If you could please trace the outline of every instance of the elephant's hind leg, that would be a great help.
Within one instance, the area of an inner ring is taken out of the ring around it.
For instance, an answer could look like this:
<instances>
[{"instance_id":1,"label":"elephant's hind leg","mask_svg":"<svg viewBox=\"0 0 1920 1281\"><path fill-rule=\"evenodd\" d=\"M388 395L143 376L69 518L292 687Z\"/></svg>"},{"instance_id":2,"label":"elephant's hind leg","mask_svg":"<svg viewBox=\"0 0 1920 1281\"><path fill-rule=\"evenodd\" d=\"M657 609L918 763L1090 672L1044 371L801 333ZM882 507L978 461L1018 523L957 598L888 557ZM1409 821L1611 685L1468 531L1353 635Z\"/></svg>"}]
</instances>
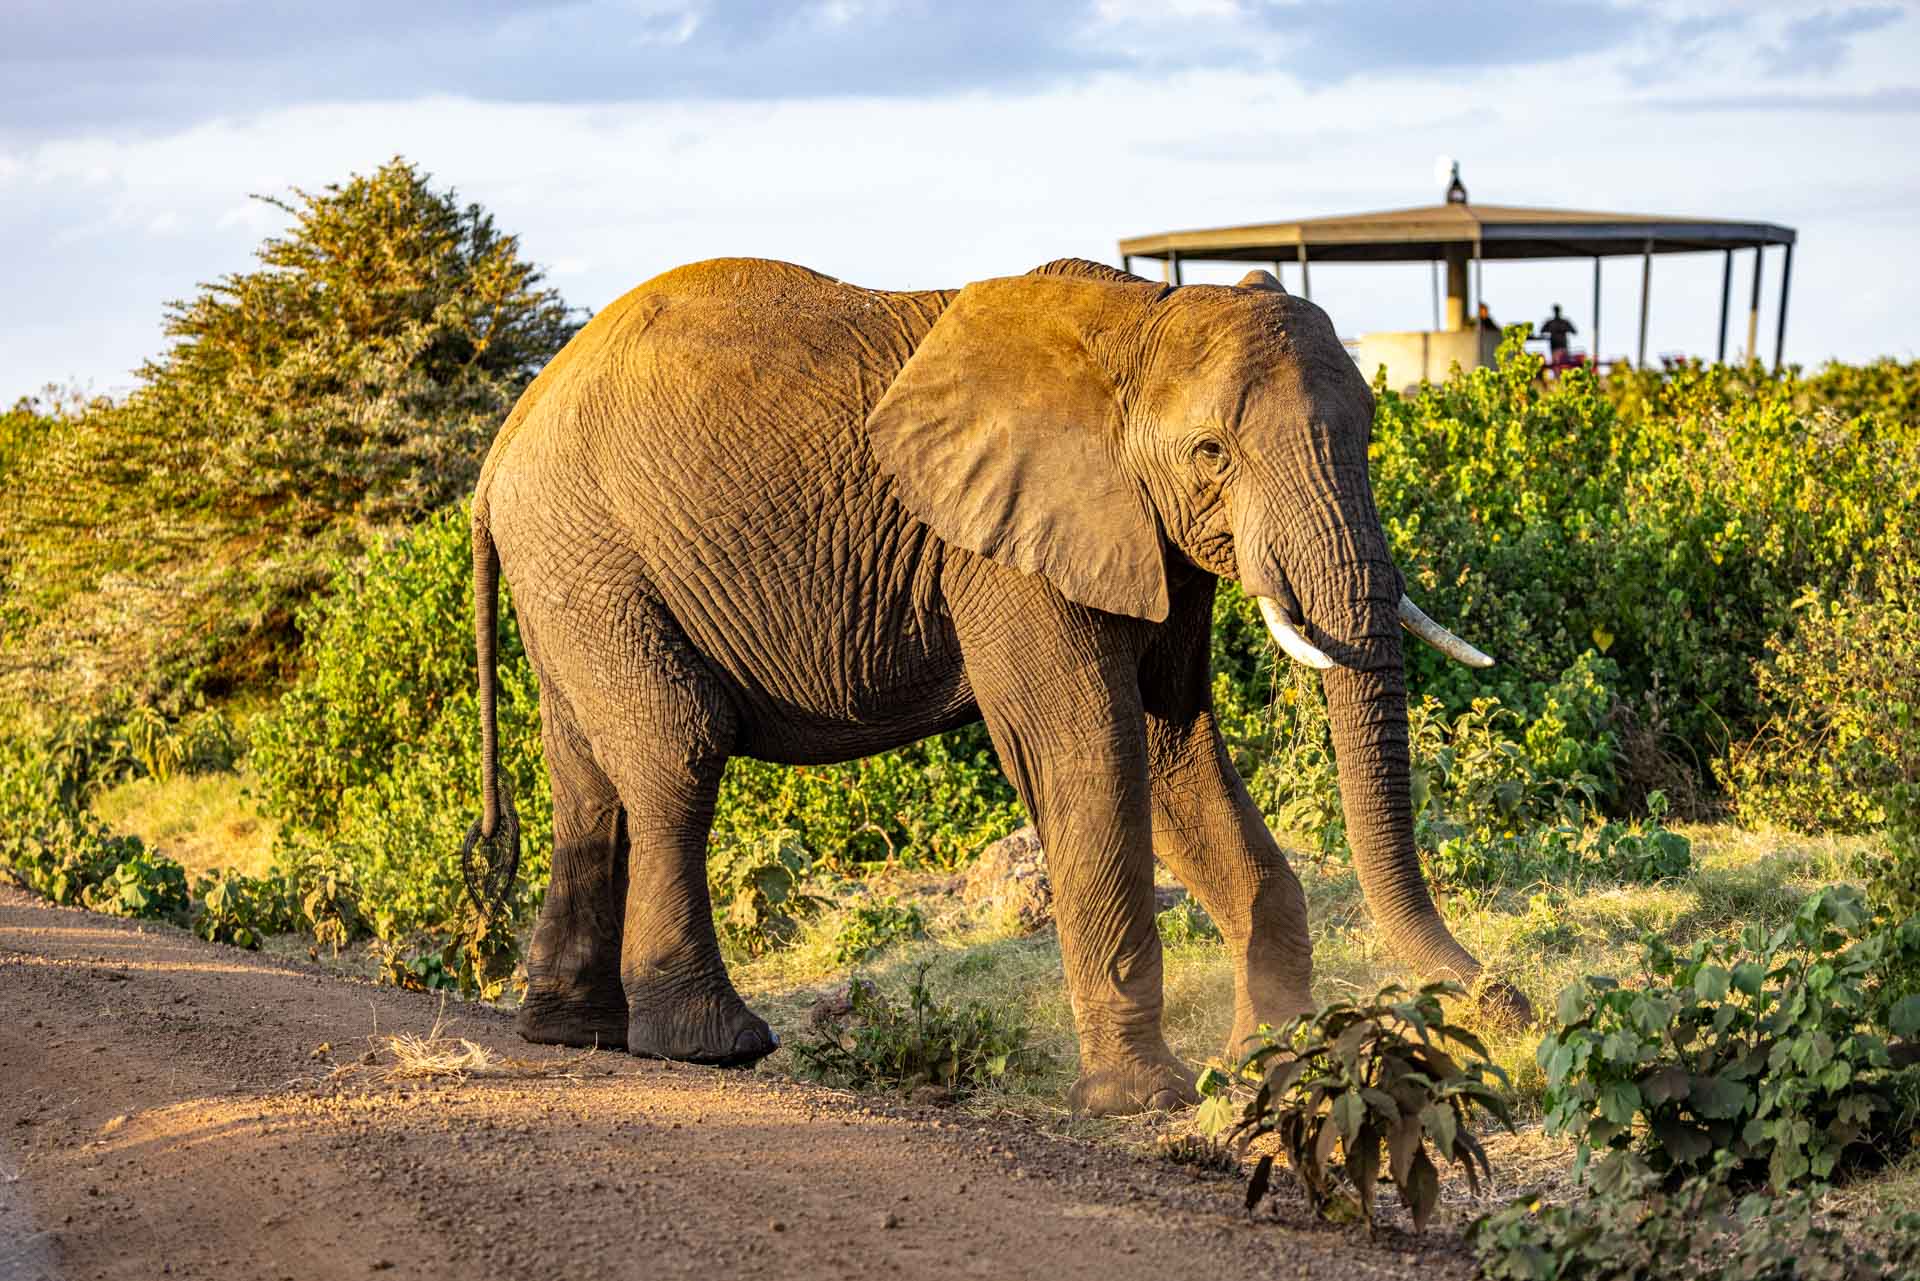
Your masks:
<instances>
[{"instance_id":1,"label":"elephant's hind leg","mask_svg":"<svg viewBox=\"0 0 1920 1281\"><path fill-rule=\"evenodd\" d=\"M626 1004L626 1049L635 1055L723 1066L749 1065L779 1045L769 1026L745 1006L731 983L720 954L706 879L707 846L720 782L737 734L736 712L724 691L660 604L642 600L626 606L612 626L613 643L586 647L583 661L594 701L575 700L599 761L617 790L624 813L628 852L619 974Z\"/></svg>"},{"instance_id":2,"label":"elephant's hind leg","mask_svg":"<svg viewBox=\"0 0 1920 1281\"><path fill-rule=\"evenodd\" d=\"M517 1030L529 1042L619 1049L625 1045L629 1013L621 982L620 963L628 852L624 815L616 788L595 761L564 697L549 682L542 700L543 743L554 799L554 848L552 877L527 958L528 991L517 1017Z\"/></svg>"}]
</instances>

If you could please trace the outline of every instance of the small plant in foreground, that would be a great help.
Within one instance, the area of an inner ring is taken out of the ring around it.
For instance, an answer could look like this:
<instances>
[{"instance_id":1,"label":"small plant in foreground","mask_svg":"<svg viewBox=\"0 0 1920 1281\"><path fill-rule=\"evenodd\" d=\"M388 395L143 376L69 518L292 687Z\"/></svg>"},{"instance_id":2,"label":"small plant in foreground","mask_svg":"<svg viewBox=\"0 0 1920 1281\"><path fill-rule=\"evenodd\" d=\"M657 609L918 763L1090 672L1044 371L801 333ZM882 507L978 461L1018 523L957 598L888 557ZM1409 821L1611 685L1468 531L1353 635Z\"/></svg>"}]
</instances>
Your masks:
<instances>
[{"instance_id":1,"label":"small plant in foreground","mask_svg":"<svg viewBox=\"0 0 1920 1281\"><path fill-rule=\"evenodd\" d=\"M114 866L106 876L82 893L83 904L92 911L121 916L159 919L184 918L189 908L189 892L184 870L175 860L140 849Z\"/></svg>"},{"instance_id":2,"label":"small plant in foreground","mask_svg":"<svg viewBox=\"0 0 1920 1281\"><path fill-rule=\"evenodd\" d=\"M1045 1066L1044 1053L1029 1044L1029 1032L1023 1023L978 1002L957 1006L936 1001L927 984L927 968L922 966L912 981L904 1004L891 1000L871 985L856 980L850 986L850 1013L824 1019L816 1037L796 1042L791 1048L803 1078L859 1089L908 1091L930 1085L958 1094Z\"/></svg>"},{"instance_id":3,"label":"small plant in foreground","mask_svg":"<svg viewBox=\"0 0 1920 1281\"><path fill-rule=\"evenodd\" d=\"M1384 988L1367 1004L1340 1001L1292 1020L1251 1052L1239 1067L1241 1075L1260 1075L1261 1084L1227 1137L1238 1140L1273 1133L1315 1211L1324 1214L1342 1193L1355 1199L1370 1230L1375 1226L1375 1192L1383 1164L1421 1231L1438 1203L1438 1171L1425 1146L1429 1141L1440 1156L1462 1166L1477 1193L1479 1172L1491 1173L1484 1150L1470 1128L1477 1108L1512 1128L1504 1098L1487 1082L1490 1075L1505 1085L1504 1071L1487 1061L1485 1048L1473 1034L1447 1021L1441 1000L1468 994L1458 983L1430 983L1411 993L1396 985ZM1250 1210L1268 1193L1273 1156L1267 1154L1257 1164L1246 1196ZM1449 1041L1474 1056L1463 1066L1442 1045ZM1341 1162L1333 1162L1338 1139Z\"/></svg>"},{"instance_id":4,"label":"small plant in foreground","mask_svg":"<svg viewBox=\"0 0 1920 1281\"><path fill-rule=\"evenodd\" d=\"M781 828L758 836L716 842L708 864L709 889L721 938L751 955L759 956L791 941L798 929L798 917L819 908L822 901L802 888L814 862L797 832Z\"/></svg>"},{"instance_id":5,"label":"small plant in foreground","mask_svg":"<svg viewBox=\"0 0 1920 1281\"><path fill-rule=\"evenodd\" d=\"M1188 947L1221 941L1222 936L1218 927L1195 899L1188 895L1156 915L1156 926L1164 945L1171 948Z\"/></svg>"},{"instance_id":6,"label":"small plant in foreground","mask_svg":"<svg viewBox=\"0 0 1920 1281\"><path fill-rule=\"evenodd\" d=\"M298 927L293 890L286 878L278 872L256 878L225 868L197 878L192 889L196 905L191 929L201 938L257 951L264 936L291 931Z\"/></svg>"},{"instance_id":7,"label":"small plant in foreground","mask_svg":"<svg viewBox=\"0 0 1920 1281\"><path fill-rule=\"evenodd\" d=\"M1659 1189L1652 1175L1634 1175L1620 1194L1596 1196L1565 1205L1545 1205L1537 1196L1520 1199L1475 1221L1465 1233L1486 1281L1906 1281L1920 1266L1920 1215L1905 1215L1881 1227L1878 1241L1851 1244L1839 1230L1814 1221L1814 1195L1802 1192L1777 1200L1756 1194L1736 1203L1721 1177L1696 1177L1670 1193Z\"/></svg>"},{"instance_id":8,"label":"small plant in foreground","mask_svg":"<svg viewBox=\"0 0 1920 1281\"><path fill-rule=\"evenodd\" d=\"M1920 926L1872 930L1859 891L1838 885L1810 896L1792 921L1771 934L1749 925L1738 944L1706 938L1682 954L1655 937L1645 943L1646 984L1630 989L1609 978L1590 977L1566 987L1556 1004L1559 1028L1541 1042L1536 1056L1547 1077L1546 1129L1577 1138L1576 1179L1597 1150L1605 1155L1592 1174L1596 1188L1608 1192L1644 1170L1676 1182L1730 1153L1742 1178L1764 1174L1777 1192L1828 1179L1845 1163L1889 1157L1913 1145L1913 1089L1893 1070L1884 1033L1907 1038L1920 1031L1920 997L1906 997L1886 1011L1886 1025L1874 1028L1875 984L1882 967L1920 953Z\"/></svg>"},{"instance_id":9,"label":"small plant in foreground","mask_svg":"<svg viewBox=\"0 0 1920 1281\"><path fill-rule=\"evenodd\" d=\"M835 937L832 959L836 964L844 966L857 964L896 942L923 937L926 931L925 916L916 905L901 905L894 896L857 905L847 914Z\"/></svg>"}]
</instances>

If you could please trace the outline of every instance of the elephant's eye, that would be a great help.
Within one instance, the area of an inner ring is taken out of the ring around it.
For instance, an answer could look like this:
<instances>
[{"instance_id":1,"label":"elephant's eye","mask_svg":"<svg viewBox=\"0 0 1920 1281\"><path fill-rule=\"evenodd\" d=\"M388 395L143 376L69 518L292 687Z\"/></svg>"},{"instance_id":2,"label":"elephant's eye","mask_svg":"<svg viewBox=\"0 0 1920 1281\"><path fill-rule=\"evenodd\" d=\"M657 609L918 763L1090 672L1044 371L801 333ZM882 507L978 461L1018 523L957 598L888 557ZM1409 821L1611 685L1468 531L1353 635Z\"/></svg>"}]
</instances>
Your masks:
<instances>
[{"instance_id":1,"label":"elephant's eye","mask_svg":"<svg viewBox=\"0 0 1920 1281\"><path fill-rule=\"evenodd\" d=\"M1216 471L1223 469L1227 462L1227 453L1222 443L1210 438L1203 438L1193 445L1191 455L1193 462L1200 467Z\"/></svg>"}]
</instances>

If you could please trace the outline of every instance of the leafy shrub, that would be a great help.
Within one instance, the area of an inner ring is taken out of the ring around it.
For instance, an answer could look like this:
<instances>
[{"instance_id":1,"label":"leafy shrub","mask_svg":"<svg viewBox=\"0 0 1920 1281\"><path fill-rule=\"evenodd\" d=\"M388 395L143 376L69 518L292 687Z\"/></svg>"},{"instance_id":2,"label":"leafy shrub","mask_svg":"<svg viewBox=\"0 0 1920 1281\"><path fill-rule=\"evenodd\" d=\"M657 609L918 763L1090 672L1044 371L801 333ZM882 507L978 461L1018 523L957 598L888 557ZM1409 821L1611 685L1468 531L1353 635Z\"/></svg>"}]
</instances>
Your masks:
<instances>
[{"instance_id":1,"label":"leafy shrub","mask_svg":"<svg viewBox=\"0 0 1920 1281\"><path fill-rule=\"evenodd\" d=\"M185 918L189 908L189 891L183 867L174 860L136 848L113 866L98 882L82 891L82 901L89 910L119 916L162 919Z\"/></svg>"},{"instance_id":2,"label":"leafy shrub","mask_svg":"<svg viewBox=\"0 0 1920 1281\"><path fill-rule=\"evenodd\" d=\"M1771 822L1800 830L1858 832L1884 821L1886 790L1901 781L1920 782L1920 544L1910 540L1891 549L1875 592L1854 591L1832 597L1813 590L1799 601L1796 625L1768 640L1766 658L1754 669L1759 697L1772 716L1754 738L1735 747L1722 771L1743 822L1756 825Z\"/></svg>"},{"instance_id":3,"label":"leafy shrub","mask_svg":"<svg viewBox=\"0 0 1920 1281\"><path fill-rule=\"evenodd\" d=\"M1466 1234L1486 1281L1903 1281L1920 1268L1920 1215L1904 1215L1881 1228L1881 1241L1855 1246L1840 1231L1814 1221L1812 1195L1803 1192L1777 1200L1751 1195L1736 1206L1723 1180L1706 1177L1691 1179L1675 1191L1662 1191L1651 1176L1635 1176L1619 1195L1590 1197L1563 1205L1546 1205L1537 1197L1522 1198L1473 1222Z\"/></svg>"},{"instance_id":4,"label":"leafy shrub","mask_svg":"<svg viewBox=\"0 0 1920 1281\"><path fill-rule=\"evenodd\" d=\"M926 931L925 917L917 905L901 905L893 895L887 898L857 905L848 912L835 936L832 958L835 963L843 966L857 964L897 942L923 937Z\"/></svg>"},{"instance_id":5,"label":"leafy shrub","mask_svg":"<svg viewBox=\"0 0 1920 1281\"><path fill-rule=\"evenodd\" d=\"M1189 947L1219 942L1222 938L1221 931L1201 905L1190 894L1156 915L1156 927L1165 946L1170 948Z\"/></svg>"},{"instance_id":6,"label":"leafy shrub","mask_svg":"<svg viewBox=\"0 0 1920 1281\"><path fill-rule=\"evenodd\" d=\"M798 830L828 868L851 875L864 867L894 864L916 869L951 870L1027 821L1014 791L1000 771L984 726L974 725L879 755L840 765L785 767L745 758L732 759L721 790L714 827L716 839L737 838L779 828Z\"/></svg>"},{"instance_id":7,"label":"leafy shrub","mask_svg":"<svg viewBox=\"0 0 1920 1281\"><path fill-rule=\"evenodd\" d=\"M1436 697L1414 700L1409 706L1410 787L1415 818L1415 840L1430 880L1447 887L1473 889L1569 880L1645 882L1685 875L1693 865L1690 841L1664 827L1667 799L1657 790L1645 796L1646 818L1632 822L1596 822L1613 768L1615 746L1610 731L1617 668L1588 650L1538 695L1541 710L1529 721L1494 698L1475 698L1464 711L1451 716ZM1224 734L1257 802L1274 825L1315 836L1321 857L1348 856L1336 765L1319 682L1299 667L1282 678L1260 659L1276 691L1270 714L1246 704L1242 684L1225 671L1216 675L1216 704ZM1234 645L1243 634L1242 598L1224 588L1215 624Z\"/></svg>"},{"instance_id":8,"label":"leafy shrub","mask_svg":"<svg viewBox=\"0 0 1920 1281\"><path fill-rule=\"evenodd\" d=\"M287 876L277 871L262 877L249 876L232 869L215 870L195 879L192 890L194 905L192 931L201 938L256 951L265 937L290 932L300 927L300 900Z\"/></svg>"},{"instance_id":9,"label":"leafy shrub","mask_svg":"<svg viewBox=\"0 0 1920 1281\"><path fill-rule=\"evenodd\" d=\"M761 955L789 943L797 932L801 918L820 907L823 901L803 888L814 861L794 830L780 829L750 837L715 842L708 860L708 883L718 931L722 941L750 955Z\"/></svg>"},{"instance_id":10,"label":"leafy shrub","mask_svg":"<svg viewBox=\"0 0 1920 1281\"><path fill-rule=\"evenodd\" d=\"M1666 811L1664 794L1656 791L1649 795L1649 818L1630 822L1612 821L1581 826L1568 822L1528 826L1524 818L1501 832L1484 831L1445 838L1422 859L1428 878L1438 886L1469 889L1545 882L1562 885L1598 882L1650 883L1686 876L1693 868L1691 841L1661 825Z\"/></svg>"},{"instance_id":11,"label":"leafy shrub","mask_svg":"<svg viewBox=\"0 0 1920 1281\"><path fill-rule=\"evenodd\" d=\"M115 743L144 776L166 783L177 772L200 774L231 770L243 750L231 722L221 710L201 707L185 717L169 718L152 704L142 704L121 723Z\"/></svg>"},{"instance_id":12,"label":"leafy shrub","mask_svg":"<svg viewBox=\"0 0 1920 1281\"><path fill-rule=\"evenodd\" d=\"M861 981L850 984L850 1014L827 1020L816 1035L791 1045L801 1077L854 1089L908 1091L929 1085L958 1094L1045 1067L1045 1054L1029 1043L1029 1029L1007 1013L971 1001L961 1008L935 1000L927 985L927 966L921 966L908 988L904 1005Z\"/></svg>"},{"instance_id":13,"label":"leafy shrub","mask_svg":"<svg viewBox=\"0 0 1920 1281\"><path fill-rule=\"evenodd\" d=\"M1655 937L1644 944L1645 986L1635 989L1595 976L1568 985L1557 1000L1558 1029L1542 1041L1536 1055L1547 1077L1546 1128L1579 1139L1574 1173L1583 1175L1594 1152L1605 1154L1592 1176L1601 1191L1617 1190L1642 1170L1678 1179L1709 1168L1719 1153L1730 1154L1742 1177L1764 1176L1780 1192L1831 1176L1843 1165L1890 1155L1911 1143L1912 1093L1896 1081L1883 1031L1907 1038L1920 1031L1920 996L1888 1009L1883 1026L1871 1028L1876 978L1889 961L1920 954L1920 930L1871 931L1859 892L1841 885L1810 896L1792 921L1770 934L1750 925L1736 944L1706 938L1682 954Z\"/></svg>"},{"instance_id":14,"label":"leafy shrub","mask_svg":"<svg viewBox=\"0 0 1920 1281\"><path fill-rule=\"evenodd\" d=\"M1477 1193L1479 1171L1491 1174L1485 1152L1470 1128L1475 1110L1485 1111L1512 1128L1504 1099L1487 1083L1490 1076L1505 1084L1505 1072L1487 1061L1485 1049L1473 1034L1447 1021L1440 999L1467 995L1458 983L1433 983L1410 993L1397 985L1382 989L1370 1003L1334 1002L1309 1015L1299 1015L1248 1054L1238 1071L1263 1078L1229 1135L1238 1139L1273 1133L1315 1211L1324 1213L1338 1195L1353 1197L1370 1229L1374 1226L1375 1195L1382 1164L1421 1231L1438 1202L1438 1171L1426 1148L1462 1166ZM1250 1210L1269 1190L1273 1158L1269 1153L1256 1164L1246 1199ZM1474 1055L1463 1067L1443 1046L1450 1042ZM1335 1139L1343 1161L1334 1165Z\"/></svg>"},{"instance_id":15,"label":"leafy shrub","mask_svg":"<svg viewBox=\"0 0 1920 1281\"><path fill-rule=\"evenodd\" d=\"M339 568L330 591L301 612L307 669L274 709L253 724L251 757L268 809L284 819L277 856L286 865L322 864L351 879L369 929L391 943L434 932L448 938L459 929L466 895L457 854L478 801L479 753L477 682L471 635L470 539L465 505L439 512L399 539L376 543L361 563ZM523 924L539 906L551 855L551 804L539 737L537 684L514 627L509 603L499 628L500 760L523 824L525 858L508 917Z\"/></svg>"}]
</instances>

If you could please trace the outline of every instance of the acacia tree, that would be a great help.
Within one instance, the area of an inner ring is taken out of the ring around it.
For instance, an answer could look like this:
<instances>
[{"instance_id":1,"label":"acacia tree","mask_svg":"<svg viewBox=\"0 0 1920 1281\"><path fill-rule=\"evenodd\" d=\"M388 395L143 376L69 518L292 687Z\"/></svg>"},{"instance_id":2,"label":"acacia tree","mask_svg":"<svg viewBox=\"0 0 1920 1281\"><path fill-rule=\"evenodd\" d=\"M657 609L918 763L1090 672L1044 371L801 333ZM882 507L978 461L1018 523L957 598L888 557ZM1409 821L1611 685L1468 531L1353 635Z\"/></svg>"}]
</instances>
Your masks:
<instances>
[{"instance_id":1,"label":"acacia tree","mask_svg":"<svg viewBox=\"0 0 1920 1281\"><path fill-rule=\"evenodd\" d=\"M144 364L128 398L50 417L31 456L16 461L0 514L0 621L7 692L87 704L114 690L147 700L226 692L277 672L294 650L296 607L325 581L329 565L380 531L420 517L470 489L487 442L527 382L577 329L576 316L482 208L431 187L429 175L397 157L371 174L286 198L256 197L289 215L289 228L260 245L255 269L225 276L166 308L167 351Z\"/></svg>"}]
</instances>

